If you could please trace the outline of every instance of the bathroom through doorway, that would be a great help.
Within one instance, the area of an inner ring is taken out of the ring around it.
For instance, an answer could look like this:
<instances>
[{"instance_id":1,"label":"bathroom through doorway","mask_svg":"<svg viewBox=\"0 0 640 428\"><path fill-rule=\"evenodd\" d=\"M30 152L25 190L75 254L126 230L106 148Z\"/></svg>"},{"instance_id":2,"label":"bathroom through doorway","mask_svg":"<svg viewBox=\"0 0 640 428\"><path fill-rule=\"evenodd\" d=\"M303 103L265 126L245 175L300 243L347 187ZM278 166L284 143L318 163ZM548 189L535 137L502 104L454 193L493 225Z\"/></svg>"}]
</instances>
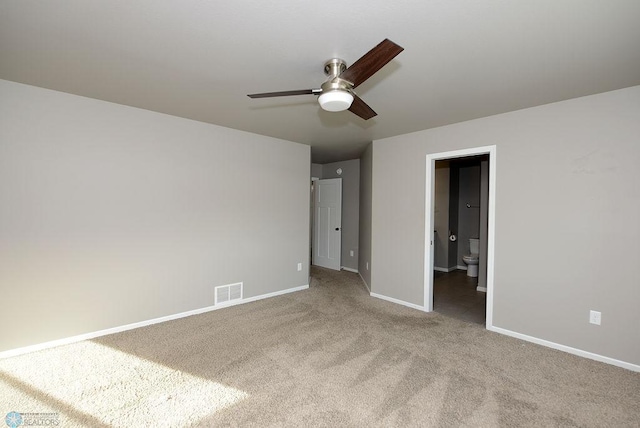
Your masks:
<instances>
[{"instance_id":1,"label":"bathroom through doorway","mask_svg":"<svg viewBox=\"0 0 640 428\"><path fill-rule=\"evenodd\" d=\"M428 155L427 159L425 263L425 308L469 322L484 324L489 328L492 324L494 207L495 165L495 146Z\"/></svg>"}]
</instances>

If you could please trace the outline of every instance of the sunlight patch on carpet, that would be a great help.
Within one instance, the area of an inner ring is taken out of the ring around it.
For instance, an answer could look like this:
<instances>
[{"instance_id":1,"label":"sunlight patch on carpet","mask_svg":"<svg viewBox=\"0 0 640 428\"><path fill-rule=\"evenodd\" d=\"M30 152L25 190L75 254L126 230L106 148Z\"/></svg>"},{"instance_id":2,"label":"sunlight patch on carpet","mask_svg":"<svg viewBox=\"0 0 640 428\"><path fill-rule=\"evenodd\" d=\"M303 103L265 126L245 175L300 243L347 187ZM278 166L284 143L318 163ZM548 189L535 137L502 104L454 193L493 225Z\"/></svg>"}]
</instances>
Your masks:
<instances>
[{"instance_id":1,"label":"sunlight patch on carpet","mask_svg":"<svg viewBox=\"0 0 640 428\"><path fill-rule=\"evenodd\" d=\"M0 411L35 412L49 411L60 412L61 423L65 416L79 422L93 420L112 426L179 426L192 424L223 409L227 408L247 398L247 393L211 380L202 378L90 341L70 345L0 361L0 375L5 375L5 382L0 383L0 401L5 406Z\"/></svg>"}]
</instances>

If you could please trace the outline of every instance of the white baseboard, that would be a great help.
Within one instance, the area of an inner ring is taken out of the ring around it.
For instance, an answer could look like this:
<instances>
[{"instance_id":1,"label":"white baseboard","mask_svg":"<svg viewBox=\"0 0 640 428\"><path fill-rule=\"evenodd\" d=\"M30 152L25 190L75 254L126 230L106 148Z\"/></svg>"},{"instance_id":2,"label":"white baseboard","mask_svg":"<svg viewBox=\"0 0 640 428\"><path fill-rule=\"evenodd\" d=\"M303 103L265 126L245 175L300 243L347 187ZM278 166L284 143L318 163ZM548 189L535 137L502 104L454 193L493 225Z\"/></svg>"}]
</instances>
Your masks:
<instances>
[{"instance_id":1,"label":"white baseboard","mask_svg":"<svg viewBox=\"0 0 640 428\"><path fill-rule=\"evenodd\" d=\"M597 354L563 345L512 331L498 327L492 326L487 326L488 330L516 338L572 354L582 357L605 363L637 372L640 372L640 365L630 363Z\"/></svg>"},{"instance_id":2,"label":"white baseboard","mask_svg":"<svg viewBox=\"0 0 640 428\"><path fill-rule=\"evenodd\" d=\"M487 288L486 287L478 286L476 288L477 291L484 292L486 293L487 292Z\"/></svg>"},{"instance_id":3,"label":"white baseboard","mask_svg":"<svg viewBox=\"0 0 640 428\"><path fill-rule=\"evenodd\" d=\"M371 295L371 291L369 287L369 286L360 273L359 271L358 274L360 277L365 287L370 295Z\"/></svg>"},{"instance_id":4,"label":"white baseboard","mask_svg":"<svg viewBox=\"0 0 640 428\"><path fill-rule=\"evenodd\" d=\"M467 271L469 267L465 266L458 265L456 266L447 268L437 267L434 266L434 271L444 272L447 273L457 270L462 270Z\"/></svg>"},{"instance_id":5,"label":"white baseboard","mask_svg":"<svg viewBox=\"0 0 640 428\"><path fill-rule=\"evenodd\" d=\"M360 272L356 269L351 268L342 266L341 269L349 272L355 273L359 273Z\"/></svg>"},{"instance_id":6,"label":"white baseboard","mask_svg":"<svg viewBox=\"0 0 640 428\"><path fill-rule=\"evenodd\" d=\"M300 286L287 289L269 293L261 295L251 297L243 299L241 302L235 304L240 304L252 302L265 299L295 292L304 290L309 288L309 284Z\"/></svg>"},{"instance_id":7,"label":"white baseboard","mask_svg":"<svg viewBox=\"0 0 640 428\"><path fill-rule=\"evenodd\" d=\"M177 319L200 314L241 304L253 302L259 300L308 289L310 285L305 285L265 294L214 306L210 306L180 313L138 322L70 337L14 349L0 352L0 359L12 357L46 349L92 339L99 337L130 330Z\"/></svg>"},{"instance_id":8,"label":"white baseboard","mask_svg":"<svg viewBox=\"0 0 640 428\"><path fill-rule=\"evenodd\" d=\"M457 267L448 267L450 268L436 267L434 265L434 271L436 271L448 273L457 269Z\"/></svg>"},{"instance_id":9,"label":"white baseboard","mask_svg":"<svg viewBox=\"0 0 640 428\"><path fill-rule=\"evenodd\" d=\"M407 302L397 299L386 296L371 292L369 296L377 298L384 300L397 304L405 306L425 312L427 312L426 311L425 307Z\"/></svg>"}]
</instances>

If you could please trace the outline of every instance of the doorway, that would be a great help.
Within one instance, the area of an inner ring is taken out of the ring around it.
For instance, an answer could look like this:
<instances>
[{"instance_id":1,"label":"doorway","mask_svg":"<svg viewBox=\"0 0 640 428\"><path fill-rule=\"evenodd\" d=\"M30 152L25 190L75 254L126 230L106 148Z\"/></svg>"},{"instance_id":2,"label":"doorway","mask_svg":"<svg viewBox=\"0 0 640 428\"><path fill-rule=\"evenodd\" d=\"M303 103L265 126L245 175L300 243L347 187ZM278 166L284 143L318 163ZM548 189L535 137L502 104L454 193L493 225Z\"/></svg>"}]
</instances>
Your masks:
<instances>
[{"instance_id":1,"label":"doorway","mask_svg":"<svg viewBox=\"0 0 640 428\"><path fill-rule=\"evenodd\" d=\"M465 313L467 321L478 322L478 317L483 315L487 328L492 327L493 313L494 238L495 230L495 180L496 174L495 145L470 149L432 154L427 155L426 175L425 240L425 298L424 307L429 311L434 311L434 296L443 311ZM484 161L486 189L479 189L476 195L460 194L455 191L451 200L444 198L446 209L443 209L443 200L436 191L444 187L450 188L452 182L457 187L459 180L468 180L458 173L461 168L465 168L465 175L472 171L479 172ZM469 253L470 238L480 240L480 263L473 268L480 270L479 279L467 276L467 266L462 260L462 255ZM455 166L443 175L443 167ZM435 263L437 254L439 266ZM456 308L456 303L463 307ZM441 178L446 175L446 181ZM477 313L484 310L484 314ZM452 171L456 172L449 176ZM461 224L459 218L463 219Z\"/></svg>"}]
</instances>

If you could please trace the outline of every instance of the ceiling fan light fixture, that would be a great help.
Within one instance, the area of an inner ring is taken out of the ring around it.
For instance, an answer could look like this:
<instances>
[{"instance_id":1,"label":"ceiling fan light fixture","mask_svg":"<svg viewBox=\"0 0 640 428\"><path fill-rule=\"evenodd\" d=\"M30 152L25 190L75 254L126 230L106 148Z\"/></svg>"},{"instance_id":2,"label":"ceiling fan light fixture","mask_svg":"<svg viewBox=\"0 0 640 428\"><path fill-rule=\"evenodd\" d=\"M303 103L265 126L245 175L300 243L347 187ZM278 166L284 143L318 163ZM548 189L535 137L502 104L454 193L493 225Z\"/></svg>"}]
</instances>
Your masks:
<instances>
[{"instance_id":1,"label":"ceiling fan light fixture","mask_svg":"<svg viewBox=\"0 0 640 428\"><path fill-rule=\"evenodd\" d=\"M353 95L349 92L342 90L334 90L332 91L324 92L319 96L318 101L322 109L326 111L335 112L343 111L349 109L354 99Z\"/></svg>"}]
</instances>

